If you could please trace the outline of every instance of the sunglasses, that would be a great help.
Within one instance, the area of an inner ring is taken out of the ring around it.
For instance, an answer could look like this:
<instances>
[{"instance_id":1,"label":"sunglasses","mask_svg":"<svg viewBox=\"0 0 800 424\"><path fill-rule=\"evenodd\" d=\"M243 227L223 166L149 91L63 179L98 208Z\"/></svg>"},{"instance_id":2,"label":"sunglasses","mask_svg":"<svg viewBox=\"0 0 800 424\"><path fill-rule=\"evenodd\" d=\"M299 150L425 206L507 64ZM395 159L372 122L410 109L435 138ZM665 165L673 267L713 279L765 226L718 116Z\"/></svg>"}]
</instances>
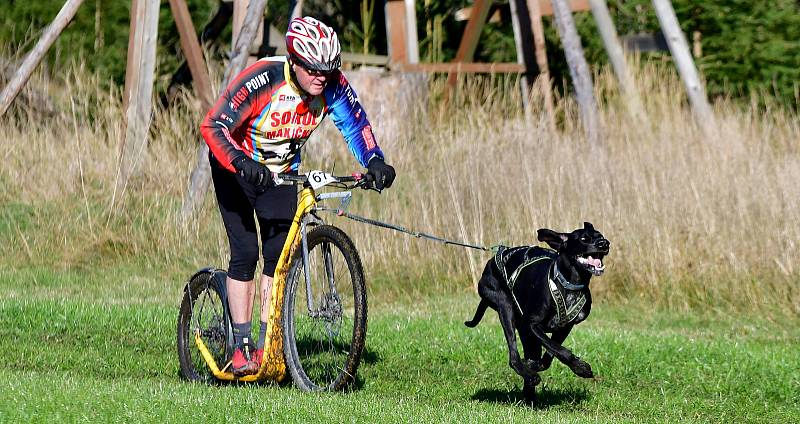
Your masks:
<instances>
[{"instance_id":1,"label":"sunglasses","mask_svg":"<svg viewBox=\"0 0 800 424\"><path fill-rule=\"evenodd\" d=\"M306 67L301 65L305 72L312 76L317 77L325 77L326 79L331 77L336 71L325 71L310 69Z\"/></svg>"}]
</instances>

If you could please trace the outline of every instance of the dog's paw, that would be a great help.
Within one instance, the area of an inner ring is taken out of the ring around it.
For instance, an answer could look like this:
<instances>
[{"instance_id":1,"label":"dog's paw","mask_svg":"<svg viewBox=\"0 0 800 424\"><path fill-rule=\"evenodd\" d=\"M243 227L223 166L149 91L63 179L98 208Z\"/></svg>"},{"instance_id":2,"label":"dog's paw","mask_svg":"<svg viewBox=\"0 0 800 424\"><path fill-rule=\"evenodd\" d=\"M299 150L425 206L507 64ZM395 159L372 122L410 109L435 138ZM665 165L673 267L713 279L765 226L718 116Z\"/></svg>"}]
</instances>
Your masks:
<instances>
[{"instance_id":1,"label":"dog's paw","mask_svg":"<svg viewBox=\"0 0 800 424\"><path fill-rule=\"evenodd\" d=\"M552 355L546 354L545 354L539 362L538 365L538 371L544 371L550 368L553 359Z\"/></svg>"},{"instance_id":2,"label":"dog's paw","mask_svg":"<svg viewBox=\"0 0 800 424\"><path fill-rule=\"evenodd\" d=\"M528 377L524 378L524 386L526 387L530 386L533 387L540 384L541 382L541 377L537 374L539 373L535 373L530 377Z\"/></svg>"},{"instance_id":3,"label":"dog's paw","mask_svg":"<svg viewBox=\"0 0 800 424\"><path fill-rule=\"evenodd\" d=\"M593 378L594 376L590 365L583 360L577 359L571 369L575 374L581 377L586 378Z\"/></svg>"},{"instance_id":4,"label":"dog's paw","mask_svg":"<svg viewBox=\"0 0 800 424\"><path fill-rule=\"evenodd\" d=\"M523 370L522 375L526 381L530 380L534 382L532 383L537 386L541 380L538 374L538 370L539 366L538 362L533 360L528 359L523 361Z\"/></svg>"}]
</instances>

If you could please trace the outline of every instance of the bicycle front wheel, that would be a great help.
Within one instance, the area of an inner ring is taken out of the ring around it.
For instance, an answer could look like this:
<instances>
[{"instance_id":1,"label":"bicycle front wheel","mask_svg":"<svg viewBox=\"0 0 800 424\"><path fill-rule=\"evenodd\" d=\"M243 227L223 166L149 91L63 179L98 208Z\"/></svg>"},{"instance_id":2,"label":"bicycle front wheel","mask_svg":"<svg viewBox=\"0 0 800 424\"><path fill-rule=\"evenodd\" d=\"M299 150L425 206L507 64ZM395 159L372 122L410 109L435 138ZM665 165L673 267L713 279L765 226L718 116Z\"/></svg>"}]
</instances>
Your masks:
<instances>
[{"instance_id":1,"label":"bicycle front wheel","mask_svg":"<svg viewBox=\"0 0 800 424\"><path fill-rule=\"evenodd\" d=\"M354 244L342 230L329 225L321 225L307 233L308 258L306 270L301 249L296 250L287 278L283 310L284 353L288 369L296 386L305 391L332 391L346 389L354 380L364 347L367 319L366 289L362 266Z\"/></svg>"}]
</instances>

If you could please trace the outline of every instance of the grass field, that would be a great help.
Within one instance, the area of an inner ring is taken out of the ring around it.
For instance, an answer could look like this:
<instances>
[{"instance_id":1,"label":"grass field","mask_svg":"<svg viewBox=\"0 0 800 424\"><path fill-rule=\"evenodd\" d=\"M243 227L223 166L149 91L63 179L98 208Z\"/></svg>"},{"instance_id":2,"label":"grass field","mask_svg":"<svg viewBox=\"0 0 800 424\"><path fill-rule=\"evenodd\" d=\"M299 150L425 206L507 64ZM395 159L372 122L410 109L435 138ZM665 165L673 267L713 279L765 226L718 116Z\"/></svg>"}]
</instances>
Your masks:
<instances>
[{"instance_id":1,"label":"grass field","mask_svg":"<svg viewBox=\"0 0 800 424\"><path fill-rule=\"evenodd\" d=\"M0 422L63 421L186 422L203 417L214 421L297 422L742 422L787 423L800 421L800 332L798 326L713 313L687 315L597 304L589 320L576 328L566 345L592 365L597 377L591 381L578 378L559 362L543 374L538 403L533 409L522 405L521 380L507 365L507 351L495 313L489 314L475 330L461 324L470 317L478 297L468 293L390 303L371 300L367 345L355 391L343 394L304 394L290 386L254 385L212 387L180 381L175 348L175 326L182 287L178 281L163 281L158 274L134 273L124 266L93 273L75 273L21 268L0 270L0 355L8 359L0 374Z\"/></svg>"},{"instance_id":2,"label":"grass field","mask_svg":"<svg viewBox=\"0 0 800 424\"><path fill-rule=\"evenodd\" d=\"M289 386L256 385L212 387L185 383L179 379L174 330L184 281L198 268L227 264L227 240L211 194L191 218L179 215L198 144L199 102L189 97L169 111L156 111L146 151L133 157L118 155L125 132L119 92L102 90L96 76L88 75L78 66L35 75L28 86L53 98L54 112L37 111L17 102L0 123L4 146L0 176L0 353L8 360L0 372L0 422L61 421L186 422L199 417L238 422L753 422L776 423L800 422L800 225L800 121L796 112L772 107L769 101L743 105L721 100L714 105L715 122L694 123L675 74L654 66L636 71L644 107L637 116L624 108L608 71L596 78L605 137L602 146L588 147L571 99L557 99L557 131L548 125L535 92L530 113L522 113L515 81L492 77L468 81L445 108L432 83L423 93L397 89L413 100L369 95L399 82L388 78L358 86L378 139L399 174L394 186L382 195L358 191L350 211L442 237L481 244L532 244L537 227L569 231L590 220L611 242L607 273L592 282L594 305L590 319L574 330L566 345L592 365L597 379L581 380L559 363L544 373L537 406L522 406L521 381L509 368L505 343L494 314L473 330L462 326L478 303L473 287L487 254L424 241L340 219L331 221L350 233L362 257L371 291L367 348L354 392L342 394L303 394ZM307 144L304 169L360 171L332 124L321 127ZM117 186L122 160L139 164L124 190Z\"/></svg>"}]
</instances>

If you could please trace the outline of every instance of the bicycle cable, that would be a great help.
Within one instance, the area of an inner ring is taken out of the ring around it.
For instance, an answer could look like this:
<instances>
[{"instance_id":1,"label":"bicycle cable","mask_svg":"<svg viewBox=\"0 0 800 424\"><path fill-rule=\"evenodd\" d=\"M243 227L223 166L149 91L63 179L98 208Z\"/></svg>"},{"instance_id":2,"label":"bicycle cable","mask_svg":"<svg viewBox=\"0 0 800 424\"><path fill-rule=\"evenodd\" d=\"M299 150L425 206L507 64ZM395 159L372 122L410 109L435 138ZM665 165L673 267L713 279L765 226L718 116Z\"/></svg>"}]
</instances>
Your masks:
<instances>
[{"instance_id":1,"label":"bicycle cable","mask_svg":"<svg viewBox=\"0 0 800 424\"><path fill-rule=\"evenodd\" d=\"M336 208L332 208L321 206L317 206L316 210L325 211L334 213L338 216L343 216L355 221L371 225L389 229L408 234L417 238L424 238L429 240L441 242L445 244L454 245L479 250L493 252L497 252L502 245L495 245L488 247L452 240L441 238L425 233L413 231L401 226L372 219L349 213Z\"/></svg>"}]
</instances>

